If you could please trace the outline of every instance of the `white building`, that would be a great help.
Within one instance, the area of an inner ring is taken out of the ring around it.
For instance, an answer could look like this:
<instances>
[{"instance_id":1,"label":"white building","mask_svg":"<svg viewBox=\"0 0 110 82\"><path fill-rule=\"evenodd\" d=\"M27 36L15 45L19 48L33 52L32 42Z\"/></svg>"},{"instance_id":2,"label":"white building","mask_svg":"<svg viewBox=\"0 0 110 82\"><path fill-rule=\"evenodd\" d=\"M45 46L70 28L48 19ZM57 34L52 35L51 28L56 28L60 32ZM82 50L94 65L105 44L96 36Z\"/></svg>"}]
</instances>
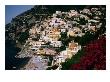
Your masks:
<instances>
[{"instance_id":1,"label":"white building","mask_svg":"<svg viewBox=\"0 0 110 82\"><path fill-rule=\"evenodd\" d=\"M85 8L86 9L83 9L82 13L90 14L91 13L90 10Z\"/></svg>"},{"instance_id":2,"label":"white building","mask_svg":"<svg viewBox=\"0 0 110 82\"><path fill-rule=\"evenodd\" d=\"M66 32L66 29L65 28L61 28L60 31L62 32Z\"/></svg>"},{"instance_id":3,"label":"white building","mask_svg":"<svg viewBox=\"0 0 110 82\"><path fill-rule=\"evenodd\" d=\"M56 11L56 14L61 15L61 11Z\"/></svg>"},{"instance_id":4,"label":"white building","mask_svg":"<svg viewBox=\"0 0 110 82\"><path fill-rule=\"evenodd\" d=\"M60 41L51 41L50 45L54 47L61 47L62 46L62 42Z\"/></svg>"}]
</instances>

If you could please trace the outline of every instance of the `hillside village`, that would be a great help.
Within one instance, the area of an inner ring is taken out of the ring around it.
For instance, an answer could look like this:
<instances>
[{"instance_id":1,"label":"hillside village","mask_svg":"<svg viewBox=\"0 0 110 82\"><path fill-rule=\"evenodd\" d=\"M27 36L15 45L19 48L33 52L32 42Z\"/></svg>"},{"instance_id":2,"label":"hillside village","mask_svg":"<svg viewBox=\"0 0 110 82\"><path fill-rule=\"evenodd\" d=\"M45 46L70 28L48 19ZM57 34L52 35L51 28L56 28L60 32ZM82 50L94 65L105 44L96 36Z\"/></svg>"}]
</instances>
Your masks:
<instances>
[{"instance_id":1,"label":"hillside village","mask_svg":"<svg viewBox=\"0 0 110 82\"><path fill-rule=\"evenodd\" d=\"M105 15L105 7L97 7L91 6L93 7L85 8L80 10L74 9L74 8L67 11L61 11L57 10L53 13L52 14L48 14L46 10L47 8L44 6L42 6L41 9L42 12L36 13L36 17L35 15L34 17L32 12L30 15L23 15L24 21L17 24L14 21L12 24L13 27L18 27L16 28L11 29L7 27L6 30L6 40L14 40L16 45L17 48L18 46L21 50L15 55L15 58L30 58L27 64L25 65L21 68L19 69L28 70L44 70L48 69L53 70L61 70L62 68L62 63L66 62L69 58L70 59L76 55L77 55L78 51L82 50L85 47L86 41L82 42L84 41L80 38L86 37L87 33L89 35L87 41L89 41L88 39L92 40L92 39L96 38L96 37L92 38L91 39L92 34L94 36L98 33L100 29L105 30L105 23L104 21L106 20ZM97 35L97 37L104 35L105 37L105 31L101 34ZM16 21L22 18L23 17L19 16L15 18L17 19L16 20L14 19ZM32 20L27 21L26 22L27 18ZM21 26L15 26L20 24ZM44 14L43 12L44 10ZM38 15L38 19L37 17Z\"/></svg>"}]
</instances>

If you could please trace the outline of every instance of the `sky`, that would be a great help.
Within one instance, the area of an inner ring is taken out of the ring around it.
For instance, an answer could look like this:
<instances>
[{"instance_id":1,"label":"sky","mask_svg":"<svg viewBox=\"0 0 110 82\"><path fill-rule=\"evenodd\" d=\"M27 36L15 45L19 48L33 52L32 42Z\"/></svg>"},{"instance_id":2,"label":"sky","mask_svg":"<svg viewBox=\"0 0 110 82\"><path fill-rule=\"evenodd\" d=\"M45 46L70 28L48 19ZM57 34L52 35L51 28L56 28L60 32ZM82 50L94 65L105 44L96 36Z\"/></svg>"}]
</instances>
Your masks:
<instances>
[{"instance_id":1,"label":"sky","mask_svg":"<svg viewBox=\"0 0 110 82\"><path fill-rule=\"evenodd\" d=\"M34 5L6 5L5 8L5 24L7 24L11 22L12 18L13 18L27 10L31 9L33 6Z\"/></svg>"}]
</instances>

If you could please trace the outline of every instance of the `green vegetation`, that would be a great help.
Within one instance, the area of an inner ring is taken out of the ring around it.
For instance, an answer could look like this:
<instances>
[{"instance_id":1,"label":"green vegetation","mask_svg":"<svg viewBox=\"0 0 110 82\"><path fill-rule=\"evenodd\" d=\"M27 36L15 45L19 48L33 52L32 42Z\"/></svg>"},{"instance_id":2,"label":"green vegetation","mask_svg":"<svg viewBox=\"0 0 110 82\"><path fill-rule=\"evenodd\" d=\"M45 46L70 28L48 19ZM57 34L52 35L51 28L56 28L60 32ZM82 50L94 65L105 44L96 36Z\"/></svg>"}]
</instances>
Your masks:
<instances>
[{"instance_id":1,"label":"green vegetation","mask_svg":"<svg viewBox=\"0 0 110 82\"><path fill-rule=\"evenodd\" d=\"M78 38L80 40L77 40L77 37L75 40L78 41L79 44L83 46L90 42L90 41L94 40L95 36L96 35L89 33L91 32L86 32L85 35L80 38Z\"/></svg>"},{"instance_id":2,"label":"green vegetation","mask_svg":"<svg viewBox=\"0 0 110 82\"><path fill-rule=\"evenodd\" d=\"M96 36L93 32L93 34L88 31L89 32L86 32L84 36L80 37L79 36L75 37L69 36L69 41L75 40L73 41L78 42L79 45L84 46L85 45L96 38Z\"/></svg>"},{"instance_id":3,"label":"green vegetation","mask_svg":"<svg viewBox=\"0 0 110 82\"><path fill-rule=\"evenodd\" d=\"M49 59L48 66L51 66L53 58L52 56L49 56Z\"/></svg>"},{"instance_id":4,"label":"green vegetation","mask_svg":"<svg viewBox=\"0 0 110 82\"><path fill-rule=\"evenodd\" d=\"M28 39L29 35L29 32L25 31L27 32L22 32L20 35L19 39L18 40L21 44L26 43L24 42Z\"/></svg>"},{"instance_id":5,"label":"green vegetation","mask_svg":"<svg viewBox=\"0 0 110 82\"><path fill-rule=\"evenodd\" d=\"M61 39L60 37L59 41L62 41L63 46L67 46L70 41L69 40L68 35L67 37L67 32L63 32L62 34L61 32Z\"/></svg>"},{"instance_id":6,"label":"green vegetation","mask_svg":"<svg viewBox=\"0 0 110 82\"><path fill-rule=\"evenodd\" d=\"M79 50L77 54L72 56L72 58L71 59L67 59L66 62L62 63L62 70L66 70L70 69L71 65L74 64L78 63L80 60L80 59L84 54L84 50L82 49L83 50Z\"/></svg>"},{"instance_id":7,"label":"green vegetation","mask_svg":"<svg viewBox=\"0 0 110 82\"><path fill-rule=\"evenodd\" d=\"M66 48L65 46L62 46L60 47L56 49L55 48L56 52L60 52L67 49Z\"/></svg>"}]
</instances>

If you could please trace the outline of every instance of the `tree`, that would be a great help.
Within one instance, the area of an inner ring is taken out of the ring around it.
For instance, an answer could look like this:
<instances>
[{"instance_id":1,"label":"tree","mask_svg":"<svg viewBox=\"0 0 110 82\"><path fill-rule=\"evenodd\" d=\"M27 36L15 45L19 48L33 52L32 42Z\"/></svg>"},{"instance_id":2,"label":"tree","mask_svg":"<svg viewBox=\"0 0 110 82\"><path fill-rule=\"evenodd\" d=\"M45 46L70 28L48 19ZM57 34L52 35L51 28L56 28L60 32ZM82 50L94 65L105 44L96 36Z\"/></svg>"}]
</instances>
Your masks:
<instances>
[{"instance_id":1,"label":"tree","mask_svg":"<svg viewBox=\"0 0 110 82\"><path fill-rule=\"evenodd\" d=\"M29 34L29 32L27 31L23 32L22 32L19 37L18 41L22 44L23 42L24 44L27 38L28 40Z\"/></svg>"},{"instance_id":2,"label":"tree","mask_svg":"<svg viewBox=\"0 0 110 82\"><path fill-rule=\"evenodd\" d=\"M62 41L63 46L67 46L69 42L70 42L68 37L67 36L67 32L62 32L61 35L61 39L60 37L59 41Z\"/></svg>"},{"instance_id":3,"label":"tree","mask_svg":"<svg viewBox=\"0 0 110 82\"><path fill-rule=\"evenodd\" d=\"M72 64L75 64L79 62L81 57L84 55L84 50L82 49L80 50L79 50L77 54L73 55L71 59L67 59L66 62L62 63L62 70L69 70Z\"/></svg>"},{"instance_id":4,"label":"tree","mask_svg":"<svg viewBox=\"0 0 110 82\"><path fill-rule=\"evenodd\" d=\"M91 34L88 30L88 32L86 32L84 36L80 37L76 37L74 38L75 42L77 42L81 45L83 46L87 44L91 41L95 39L95 34Z\"/></svg>"}]
</instances>

